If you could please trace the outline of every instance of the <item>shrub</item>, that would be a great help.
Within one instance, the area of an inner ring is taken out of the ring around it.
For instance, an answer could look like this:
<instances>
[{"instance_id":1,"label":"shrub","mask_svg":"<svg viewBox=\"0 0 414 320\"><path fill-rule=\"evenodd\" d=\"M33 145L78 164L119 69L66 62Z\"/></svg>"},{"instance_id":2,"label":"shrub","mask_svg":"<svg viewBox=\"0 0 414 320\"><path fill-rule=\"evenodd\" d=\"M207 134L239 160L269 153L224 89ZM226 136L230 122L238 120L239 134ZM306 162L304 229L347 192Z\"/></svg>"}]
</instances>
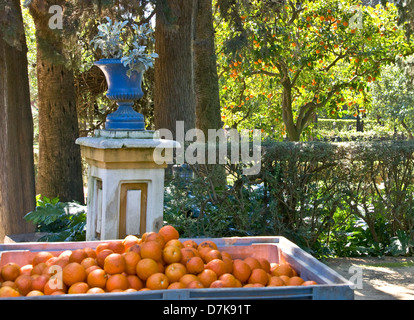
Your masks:
<instances>
[{"instance_id":1,"label":"shrub","mask_svg":"<svg viewBox=\"0 0 414 320\"><path fill-rule=\"evenodd\" d=\"M165 212L168 222L176 225L188 236L274 235L283 235L317 256L346 255L373 255L410 253L414 237L412 233L414 220L414 143L409 141L373 141L337 143L315 142L300 143L286 142L271 142L262 144L262 168L258 176L248 177L241 175L241 164L224 164L227 174L232 178L230 183L223 188L213 184L211 176L200 174L200 167L191 166L197 178L185 182L187 189L177 187L180 177L175 177L169 182Z\"/></svg>"},{"instance_id":2,"label":"shrub","mask_svg":"<svg viewBox=\"0 0 414 320\"><path fill-rule=\"evenodd\" d=\"M32 211L25 215L25 219L34 223L38 232L46 232L47 234L39 239L39 241L81 241L85 240L86 212L86 207L81 205L76 202L59 202L58 198L51 199L38 195L36 198L36 207L34 211Z\"/></svg>"}]
</instances>

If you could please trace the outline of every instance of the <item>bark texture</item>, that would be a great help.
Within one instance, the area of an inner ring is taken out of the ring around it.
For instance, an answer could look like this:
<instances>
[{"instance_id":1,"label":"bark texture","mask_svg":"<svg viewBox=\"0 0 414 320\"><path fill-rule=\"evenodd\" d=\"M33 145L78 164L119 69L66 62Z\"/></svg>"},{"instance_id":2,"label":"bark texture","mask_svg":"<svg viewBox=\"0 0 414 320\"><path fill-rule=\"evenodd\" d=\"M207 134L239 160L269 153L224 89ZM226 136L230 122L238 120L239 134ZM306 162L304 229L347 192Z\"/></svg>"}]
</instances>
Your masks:
<instances>
[{"instance_id":1,"label":"bark texture","mask_svg":"<svg viewBox=\"0 0 414 320\"><path fill-rule=\"evenodd\" d=\"M194 0L162 0L157 2L155 39L156 37L155 50L159 56L155 63L154 113L155 129L169 129L175 138L176 121L184 121L184 130L195 128L195 106L196 102L193 77L193 68L192 35L193 33L192 16Z\"/></svg>"},{"instance_id":2,"label":"bark texture","mask_svg":"<svg viewBox=\"0 0 414 320\"><path fill-rule=\"evenodd\" d=\"M22 217L35 208L35 184L33 150L33 124L30 101L30 95L27 64L27 49L24 36L22 15L19 0L7 0L4 7L0 6L0 17L14 17L7 26L0 21L0 147L0 241L2 243L5 235L16 234L34 231L34 225L25 221ZM15 33L14 44L6 41L6 33L13 29ZM6 15L5 8L9 11Z\"/></svg>"},{"instance_id":3,"label":"bark texture","mask_svg":"<svg viewBox=\"0 0 414 320\"><path fill-rule=\"evenodd\" d=\"M194 39L193 43L194 55L194 68L196 100L196 127L202 130L206 136L209 129L218 129L222 127L220 108L220 102L217 70L216 59L212 10L212 0L195 0L193 17L194 29Z\"/></svg>"},{"instance_id":4,"label":"bark texture","mask_svg":"<svg viewBox=\"0 0 414 320\"><path fill-rule=\"evenodd\" d=\"M36 192L47 197L59 197L60 201L78 201L84 204L80 147L74 143L79 134L76 104L76 98L73 73L68 62L65 46L66 39L63 35L62 30L49 28L50 15L48 11L50 6L58 4L64 7L64 1L51 2L42 0L32 0L29 8L36 28L38 88L39 130L39 159Z\"/></svg>"}]
</instances>

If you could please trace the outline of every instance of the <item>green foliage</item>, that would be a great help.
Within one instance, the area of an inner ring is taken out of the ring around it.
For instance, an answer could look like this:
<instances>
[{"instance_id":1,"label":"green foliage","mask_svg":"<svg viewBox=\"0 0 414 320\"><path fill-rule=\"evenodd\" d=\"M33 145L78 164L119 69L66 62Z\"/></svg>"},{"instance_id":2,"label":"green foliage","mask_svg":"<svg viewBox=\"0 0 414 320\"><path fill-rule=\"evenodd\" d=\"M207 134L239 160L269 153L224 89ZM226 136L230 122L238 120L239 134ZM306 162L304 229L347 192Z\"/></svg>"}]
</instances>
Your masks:
<instances>
[{"instance_id":1,"label":"green foliage","mask_svg":"<svg viewBox=\"0 0 414 320\"><path fill-rule=\"evenodd\" d=\"M121 21L112 21L109 17L105 17L107 22L98 25L98 33L91 41L92 46L93 44L95 50L99 49L104 57L111 58L121 59L121 61L128 69L128 75L130 75L132 71L143 72L153 66L154 59L159 56L155 53L148 53L146 43L149 41L154 42L155 40L151 34L155 31L146 24L139 25L135 24L128 25L128 20L120 22Z\"/></svg>"},{"instance_id":2,"label":"green foliage","mask_svg":"<svg viewBox=\"0 0 414 320\"><path fill-rule=\"evenodd\" d=\"M165 197L165 220L176 226L187 237L212 236L237 236L280 235L285 236L318 257L399 254L407 255L412 253L414 217L414 143L410 141L382 141L337 143L315 142L309 143L273 142L263 141L262 146L262 165L260 174L254 177L243 176L238 165L228 164L224 166L230 177L228 185L224 188L215 183L209 174L203 174L200 167L192 167L196 177L188 180L175 176L168 184Z\"/></svg>"},{"instance_id":3,"label":"green foliage","mask_svg":"<svg viewBox=\"0 0 414 320\"><path fill-rule=\"evenodd\" d=\"M413 75L414 55L407 58L401 58L397 60L397 64L388 66L383 69L381 75L381 80L371 85L372 90L373 104L377 107L372 110L372 117L381 118L381 120L395 126L403 126L404 130L410 134L411 138L414 131L414 90Z\"/></svg>"},{"instance_id":4,"label":"green foliage","mask_svg":"<svg viewBox=\"0 0 414 320\"><path fill-rule=\"evenodd\" d=\"M275 130L280 134L295 140L302 134L302 139L309 135L305 130L313 119L315 112L326 112L328 116L339 117L346 113L342 105L348 104L351 114L355 112L355 108L368 108L370 104L369 84L379 78L381 67L394 62L396 55L408 55L413 49L413 43L404 37L403 25L398 25L398 16L396 7L391 3L386 7L379 5L375 7L360 5L357 0L335 1L250 1L216 0L220 17L217 21L218 49L221 79L220 77L223 121L230 127L252 126L262 128L271 135ZM363 22L355 27L352 23L359 14Z\"/></svg>"},{"instance_id":5,"label":"green foliage","mask_svg":"<svg viewBox=\"0 0 414 320\"><path fill-rule=\"evenodd\" d=\"M39 241L81 241L85 240L86 212L86 207L74 202L61 203L58 198L51 199L38 195L36 198L36 209L25 215L25 219L34 223L37 227L37 232L46 232L47 234L39 239Z\"/></svg>"}]
</instances>

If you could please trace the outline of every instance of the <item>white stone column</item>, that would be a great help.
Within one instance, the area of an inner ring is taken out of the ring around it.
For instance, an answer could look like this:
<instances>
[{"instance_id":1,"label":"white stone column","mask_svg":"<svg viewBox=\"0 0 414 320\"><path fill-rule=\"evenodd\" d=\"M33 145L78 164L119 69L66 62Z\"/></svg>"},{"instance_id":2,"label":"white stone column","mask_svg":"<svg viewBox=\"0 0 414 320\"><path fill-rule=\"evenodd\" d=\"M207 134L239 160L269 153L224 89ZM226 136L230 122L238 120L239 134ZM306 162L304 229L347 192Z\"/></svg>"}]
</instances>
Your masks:
<instances>
[{"instance_id":1,"label":"white stone column","mask_svg":"<svg viewBox=\"0 0 414 320\"><path fill-rule=\"evenodd\" d=\"M88 163L88 180L86 240L102 240L122 238L129 234L141 236L144 232L157 231L161 228L163 220L164 179L165 169L169 163L161 163L154 158L154 150L161 147L167 151L181 146L175 141L159 139L154 131L111 131L97 130L94 137L85 137L77 139L76 143L81 146L82 155Z\"/></svg>"}]
</instances>

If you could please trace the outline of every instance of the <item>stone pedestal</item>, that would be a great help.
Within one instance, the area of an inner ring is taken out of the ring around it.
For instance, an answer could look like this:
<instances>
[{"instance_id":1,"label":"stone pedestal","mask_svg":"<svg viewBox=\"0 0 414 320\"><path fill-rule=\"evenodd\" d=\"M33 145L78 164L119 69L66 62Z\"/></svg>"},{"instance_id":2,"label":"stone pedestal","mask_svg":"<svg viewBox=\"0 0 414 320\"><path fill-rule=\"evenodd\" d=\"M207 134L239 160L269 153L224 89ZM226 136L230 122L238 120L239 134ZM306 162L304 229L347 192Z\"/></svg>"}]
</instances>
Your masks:
<instances>
[{"instance_id":1,"label":"stone pedestal","mask_svg":"<svg viewBox=\"0 0 414 320\"><path fill-rule=\"evenodd\" d=\"M97 130L94 137L88 137L78 138L76 143L80 145L82 154L88 164L87 228L86 240L98 240L121 239L130 234L140 236L146 232L157 231L161 228L163 220L164 174L168 164L157 158L157 153L153 153L156 147L171 151L175 147L179 147L178 142L167 140L160 140L154 131L113 131Z\"/></svg>"}]
</instances>

